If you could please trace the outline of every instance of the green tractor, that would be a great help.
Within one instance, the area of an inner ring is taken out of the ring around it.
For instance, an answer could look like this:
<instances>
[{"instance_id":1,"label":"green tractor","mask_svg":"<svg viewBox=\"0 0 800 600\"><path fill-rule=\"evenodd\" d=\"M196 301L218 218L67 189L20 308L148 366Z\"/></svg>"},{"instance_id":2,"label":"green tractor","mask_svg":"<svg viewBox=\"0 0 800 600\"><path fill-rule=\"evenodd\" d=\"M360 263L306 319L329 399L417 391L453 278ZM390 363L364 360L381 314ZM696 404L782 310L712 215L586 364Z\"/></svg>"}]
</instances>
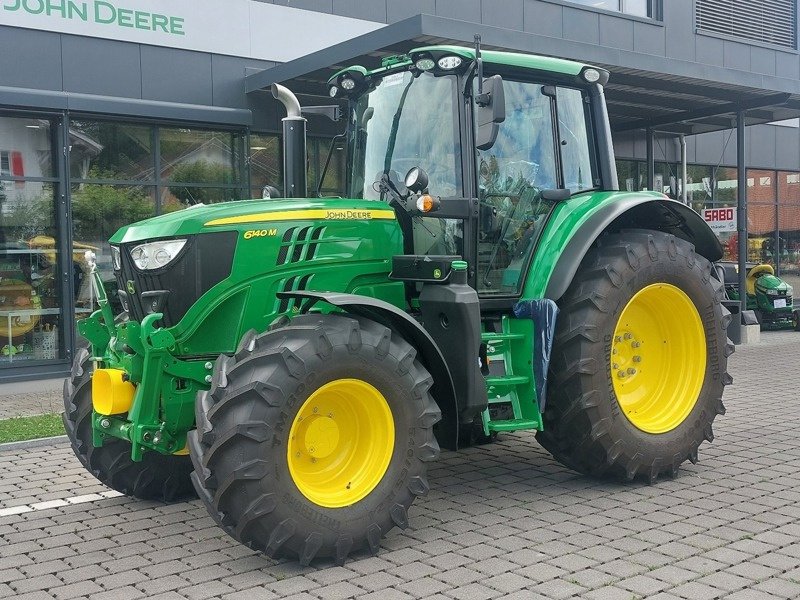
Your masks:
<instances>
[{"instance_id":1,"label":"green tractor","mask_svg":"<svg viewBox=\"0 0 800 600\"><path fill-rule=\"evenodd\" d=\"M798 323L798 312L794 310L792 286L775 275L774 268L769 264L748 263L746 265L746 277L745 281L747 299L746 308L754 312L762 330L794 329L800 332L800 323ZM740 300L738 281L738 264L734 262L722 261L719 264L724 274L724 279L727 295L730 300Z\"/></svg>"},{"instance_id":2,"label":"green tractor","mask_svg":"<svg viewBox=\"0 0 800 600\"><path fill-rule=\"evenodd\" d=\"M272 94L284 105L284 197L193 207L123 227L111 239L115 272L127 317L113 314L107 302L78 326L92 346L79 352L64 390L66 429L78 458L100 481L132 497L167 501L199 496L216 522L235 539L272 556L286 555L306 564L320 556L342 563L352 551L378 552L381 538L393 527L408 527L411 502L430 490L426 471L442 447L454 450L493 439L500 432L531 430L556 460L583 474L634 480L673 476L685 460L697 461L699 444L713 439L712 422L723 410L730 314L722 307L723 287L711 265L723 255L719 242L698 214L656 192L620 193L603 90L609 73L587 65L553 58L481 50L477 47L427 46L384 60L380 68L348 67L329 80L330 97L347 104L347 188L344 198L307 198L305 120L295 95L276 84Z\"/></svg>"}]
</instances>

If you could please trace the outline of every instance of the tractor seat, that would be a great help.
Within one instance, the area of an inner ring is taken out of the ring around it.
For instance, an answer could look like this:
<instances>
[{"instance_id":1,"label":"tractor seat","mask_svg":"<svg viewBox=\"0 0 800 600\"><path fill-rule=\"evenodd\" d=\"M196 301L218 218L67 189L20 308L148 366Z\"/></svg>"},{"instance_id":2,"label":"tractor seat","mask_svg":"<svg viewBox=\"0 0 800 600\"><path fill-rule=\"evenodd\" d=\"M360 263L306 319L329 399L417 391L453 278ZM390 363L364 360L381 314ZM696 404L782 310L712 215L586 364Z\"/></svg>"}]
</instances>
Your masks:
<instances>
[{"instance_id":1,"label":"tractor seat","mask_svg":"<svg viewBox=\"0 0 800 600\"><path fill-rule=\"evenodd\" d=\"M746 290L748 295L755 295L755 284L757 279L764 274L774 275L774 270L772 266L768 264L759 264L749 270L746 279Z\"/></svg>"}]
</instances>

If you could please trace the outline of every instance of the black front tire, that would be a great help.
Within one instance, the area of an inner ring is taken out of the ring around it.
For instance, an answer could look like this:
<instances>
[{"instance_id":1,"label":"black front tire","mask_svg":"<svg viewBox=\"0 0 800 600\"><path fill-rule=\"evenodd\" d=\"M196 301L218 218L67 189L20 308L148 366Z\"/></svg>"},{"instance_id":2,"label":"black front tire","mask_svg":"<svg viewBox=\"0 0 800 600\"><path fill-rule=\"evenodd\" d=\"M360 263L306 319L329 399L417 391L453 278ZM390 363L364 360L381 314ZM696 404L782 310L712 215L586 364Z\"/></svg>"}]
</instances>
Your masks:
<instances>
[{"instance_id":1,"label":"black front tire","mask_svg":"<svg viewBox=\"0 0 800 600\"><path fill-rule=\"evenodd\" d=\"M366 548L374 554L379 550L380 538L394 527L408 527L407 510L416 496L428 493L427 464L440 453L432 428L442 415L428 392L433 380L416 357L416 352L401 336L384 326L368 319L337 315L301 315L259 336L253 330L244 336L234 357L218 357L210 391L200 393L196 405L197 429L189 434L190 453L195 465L194 484L209 513L227 533L240 542L273 556L293 556L306 565L316 558L331 557L341 565L352 551ZM313 502L300 491L289 470L287 452L291 427L307 399L325 384L343 379L357 379L373 385L386 399L394 423L395 441L386 472L368 495L348 506L329 508Z\"/></svg>"},{"instance_id":2,"label":"black front tire","mask_svg":"<svg viewBox=\"0 0 800 600\"><path fill-rule=\"evenodd\" d=\"M633 230L602 237L584 259L570 287L561 300L550 370L550 391L544 414L544 430L537 434L538 441L562 464L582 473L597 476L605 475L631 480L640 476L652 482L662 473L673 477L684 460L697 461L699 445L705 440L713 441L712 421L725 411L722 401L723 386L732 381L726 370L727 358L735 349L725 335L731 314L720 304L724 294L723 284L714 276L711 263L697 253L688 242L657 231ZM698 311L705 335L707 356L705 374L699 396L692 409L675 428L664 433L648 433L636 427L622 412L614 391L611 368L611 347L616 325L623 309L638 291L653 283L670 283L687 294Z\"/></svg>"},{"instance_id":3,"label":"black front tire","mask_svg":"<svg viewBox=\"0 0 800 600\"><path fill-rule=\"evenodd\" d=\"M66 432L75 455L89 472L107 486L126 495L145 500L172 502L197 498L190 477L192 466L189 456L165 455L154 452L146 452L141 462L134 462L130 455L131 447L129 443L115 438L107 438L101 447L95 448L92 443L92 403L91 380L93 367L88 349L84 347L77 350L70 377L65 380L63 391L65 411L62 417Z\"/></svg>"}]
</instances>

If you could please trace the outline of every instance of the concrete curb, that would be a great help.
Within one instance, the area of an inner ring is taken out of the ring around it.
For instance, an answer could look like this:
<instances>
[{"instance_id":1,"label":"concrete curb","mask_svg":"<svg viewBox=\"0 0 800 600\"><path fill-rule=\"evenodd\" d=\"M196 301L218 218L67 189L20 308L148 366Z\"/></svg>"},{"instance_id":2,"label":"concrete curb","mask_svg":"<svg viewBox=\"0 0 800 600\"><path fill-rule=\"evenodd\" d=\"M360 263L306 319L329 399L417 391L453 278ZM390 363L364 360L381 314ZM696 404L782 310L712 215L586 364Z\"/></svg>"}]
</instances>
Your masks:
<instances>
[{"instance_id":1,"label":"concrete curb","mask_svg":"<svg viewBox=\"0 0 800 600\"><path fill-rule=\"evenodd\" d=\"M67 442L68 444L68 437L65 435L51 437L34 439L0 444L0 452L23 450L27 449L50 446L57 445Z\"/></svg>"}]
</instances>

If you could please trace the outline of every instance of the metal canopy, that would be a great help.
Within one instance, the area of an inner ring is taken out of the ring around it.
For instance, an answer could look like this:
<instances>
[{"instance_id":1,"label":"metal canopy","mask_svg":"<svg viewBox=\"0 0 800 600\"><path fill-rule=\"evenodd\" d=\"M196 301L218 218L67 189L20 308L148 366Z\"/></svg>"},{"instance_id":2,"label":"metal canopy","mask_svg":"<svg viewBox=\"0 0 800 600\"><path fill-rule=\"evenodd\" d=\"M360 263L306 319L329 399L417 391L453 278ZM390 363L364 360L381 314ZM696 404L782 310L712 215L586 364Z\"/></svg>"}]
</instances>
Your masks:
<instances>
[{"instance_id":1,"label":"metal canopy","mask_svg":"<svg viewBox=\"0 0 800 600\"><path fill-rule=\"evenodd\" d=\"M736 114L741 109L747 109L746 124L750 125L800 117L800 80L770 76L609 48L597 45L509 30L429 15L421 14L325 49L246 77L247 93L263 93L274 82L285 83L296 93L306 96L326 96L325 84L331 75L345 66L359 64L369 68L378 67L382 57L403 53L422 45L445 44L471 45L475 34L481 34L483 48L547 55L589 62L608 69L612 76L605 89L612 132L649 128L662 132L691 135L736 127ZM703 79L696 76L702 70Z\"/></svg>"}]
</instances>

